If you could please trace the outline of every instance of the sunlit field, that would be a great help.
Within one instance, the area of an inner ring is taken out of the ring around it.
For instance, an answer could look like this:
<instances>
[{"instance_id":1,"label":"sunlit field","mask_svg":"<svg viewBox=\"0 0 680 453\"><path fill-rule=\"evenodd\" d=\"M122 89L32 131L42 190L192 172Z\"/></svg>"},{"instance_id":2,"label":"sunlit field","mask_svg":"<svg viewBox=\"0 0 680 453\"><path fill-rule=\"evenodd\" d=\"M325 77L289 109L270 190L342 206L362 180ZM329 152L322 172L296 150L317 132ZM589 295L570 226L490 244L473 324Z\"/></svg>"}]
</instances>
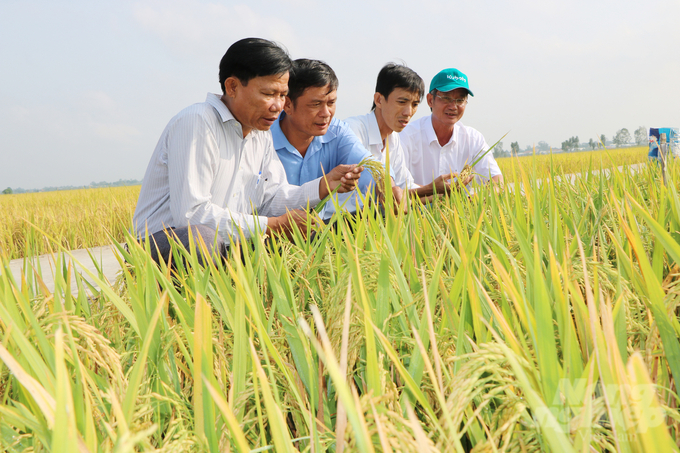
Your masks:
<instances>
[{"instance_id":1,"label":"sunlit field","mask_svg":"<svg viewBox=\"0 0 680 453\"><path fill-rule=\"evenodd\" d=\"M0 249L10 260L30 255L48 253L52 251L48 241L40 234L29 235L31 224L46 232L60 244L69 250L110 244L112 240L123 241L123 235L130 227L140 186L103 188L0 196L0 210L3 220L0 226ZM528 175L533 173L535 163L537 175L541 180L550 176L551 163L556 173L576 173L603 168L647 162L647 147L636 147L613 150L556 154L552 155L523 156L518 158L501 158L497 160L507 182L514 182L513 163L519 173L519 165Z\"/></svg>"},{"instance_id":2,"label":"sunlit field","mask_svg":"<svg viewBox=\"0 0 680 453\"><path fill-rule=\"evenodd\" d=\"M512 171L512 165L518 166L519 163L525 172L532 173L535 164L537 176L542 179L550 177L551 167L558 174L562 173L569 174L587 172L618 166L647 162L647 155L649 150L647 146L626 148L565 153L545 154L531 156L523 156L516 158L498 158L497 162L504 175L506 182L514 182Z\"/></svg>"},{"instance_id":3,"label":"sunlit field","mask_svg":"<svg viewBox=\"0 0 680 453\"><path fill-rule=\"evenodd\" d=\"M119 252L129 263L114 286L99 280L101 293L72 295L66 278L56 278L55 291L14 281L4 265L0 285L0 450L67 452L199 451L278 452L678 452L680 417L676 384L680 378L680 235L680 171L672 166L665 188L658 166L645 166L638 173L626 170L539 185L537 173L528 172L522 192L482 188L470 199L457 193L406 213L377 215L372 203L355 219L344 219L317 232L314 240L256 242L226 262L200 267L195 253L175 252L176 271L152 263L147 251L137 245Z\"/></svg>"},{"instance_id":4,"label":"sunlit field","mask_svg":"<svg viewBox=\"0 0 680 453\"><path fill-rule=\"evenodd\" d=\"M0 196L0 211L2 215L0 226L0 249L10 259L23 257L27 255L48 253L54 246L40 234L30 234L32 225L45 232L68 250L105 245L117 241L123 241L123 232L130 227L138 195L140 190L140 186L104 188L21 194Z\"/></svg>"}]
</instances>

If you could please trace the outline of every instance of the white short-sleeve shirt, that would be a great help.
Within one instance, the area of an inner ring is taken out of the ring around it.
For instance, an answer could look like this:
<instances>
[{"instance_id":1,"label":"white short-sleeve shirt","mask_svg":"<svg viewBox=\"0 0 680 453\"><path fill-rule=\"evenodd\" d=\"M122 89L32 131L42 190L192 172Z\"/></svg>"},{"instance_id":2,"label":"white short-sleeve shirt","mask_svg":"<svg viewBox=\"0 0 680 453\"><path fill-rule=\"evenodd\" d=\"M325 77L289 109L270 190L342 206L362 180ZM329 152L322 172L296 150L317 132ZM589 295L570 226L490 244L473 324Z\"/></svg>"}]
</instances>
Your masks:
<instances>
[{"instance_id":1,"label":"white short-sleeve shirt","mask_svg":"<svg viewBox=\"0 0 680 453\"><path fill-rule=\"evenodd\" d=\"M370 153L379 161L384 165L387 157L386 148L381 136L376 116L374 111L367 114L348 118L345 121ZM391 172L396 185L405 190L418 187L410 173L406 162L404 152L399 135L393 131L387 138L389 148L389 152Z\"/></svg>"},{"instance_id":2,"label":"white short-sleeve shirt","mask_svg":"<svg viewBox=\"0 0 680 453\"><path fill-rule=\"evenodd\" d=\"M472 163L489 148L482 134L475 129L464 125L459 121L454 125L454 129L451 139L443 146L439 144L432 122L431 115L410 122L400 134L401 142L407 164L413 178L417 184L423 185L431 183L435 178L443 174L459 173L465 165ZM491 152L475 165L476 181L480 183L487 181L494 176L502 174Z\"/></svg>"}]
</instances>

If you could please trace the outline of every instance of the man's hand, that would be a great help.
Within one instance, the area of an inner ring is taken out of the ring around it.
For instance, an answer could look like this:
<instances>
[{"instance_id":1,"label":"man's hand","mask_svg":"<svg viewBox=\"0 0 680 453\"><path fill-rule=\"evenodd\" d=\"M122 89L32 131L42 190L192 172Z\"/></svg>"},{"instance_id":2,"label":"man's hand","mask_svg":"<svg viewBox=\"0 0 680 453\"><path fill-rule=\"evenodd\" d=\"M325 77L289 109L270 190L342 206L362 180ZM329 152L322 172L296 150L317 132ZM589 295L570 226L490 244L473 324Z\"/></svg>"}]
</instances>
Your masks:
<instances>
[{"instance_id":1,"label":"man's hand","mask_svg":"<svg viewBox=\"0 0 680 453\"><path fill-rule=\"evenodd\" d=\"M451 193L449 192L460 191L464 187L468 185L474 179L474 175L470 175L464 180L458 180L458 173L452 173L447 175L442 175L434 180L433 183L435 186L438 194ZM440 193L440 189L439 184L442 190Z\"/></svg>"},{"instance_id":2,"label":"man's hand","mask_svg":"<svg viewBox=\"0 0 680 453\"><path fill-rule=\"evenodd\" d=\"M452 179L452 175L450 174L441 175L433 180L432 184L433 188L433 193L436 193L438 195L442 195L446 193L450 190L450 187Z\"/></svg>"},{"instance_id":3,"label":"man's hand","mask_svg":"<svg viewBox=\"0 0 680 453\"><path fill-rule=\"evenodd\" d=\"M408 198L402 189L397 185L396 186L392 177L391 180L392 184L391 189L393 201L393 205L394 213L398 214L401 209L406 214L408 211ZM381 187L376 187L376 192L378 204L385 205L385 195Z\"/></svg>"},{"instance_id":4,"label":"man's hand","mask_svg":"<svg viewBox=\"0 0 680 453\"><path fill-rule=\"evenodd\" d=\"M337 186L339 194L349 192L355 189L357 185L357 182L364 168L356 165L350 165L342 164L335 167L323 177L321 179L319 189L319 195L320 199L323 199L331 193Z\"/></svg>"},{"instance_id":5,"label":"man's hand","mask_svg":"<svg viewBox=\"0 0 680 453\"><path fill-rule=\"evenodd\" d=\"M392 188L392 193L394 201L394 210L395 214L398 214L400 210L404 213L408 213L408 207L407 203L408 197L404 196L404 192L399 186L393 185Z\"/></svg>"},{"instance_id":6,"label":"man's hand","mask_svg":"<svg viewBox=\"0 0 680 453\"><path fill-rule=\"evenodd\" d=\"M457 191L461 190L461 188L468 185L475 177L471 176L464 181L460 181L457 179L458 173L442 174L436 178L429 184L408 190L410 193L416 195L424 202L430 201L434 195L440 196Z\"/></svg>"},{"instance_id":7,"label":"man's hand","mask_svg":"<svg viewBox=\"0 0 680 453\"><path fill-rule=\"evenodd\" d=\"M307 219L309 215L306 211L298 209L295 210L289 211L284 215L277 217L269 217L267 227L269 234L284 234L288 239L292 241L294 237L293 232L295 224L305 238L306 237L307 231ZM311 218L311 223L314 224L315 222L313 218Z\"/></svg>"}]
</instances>

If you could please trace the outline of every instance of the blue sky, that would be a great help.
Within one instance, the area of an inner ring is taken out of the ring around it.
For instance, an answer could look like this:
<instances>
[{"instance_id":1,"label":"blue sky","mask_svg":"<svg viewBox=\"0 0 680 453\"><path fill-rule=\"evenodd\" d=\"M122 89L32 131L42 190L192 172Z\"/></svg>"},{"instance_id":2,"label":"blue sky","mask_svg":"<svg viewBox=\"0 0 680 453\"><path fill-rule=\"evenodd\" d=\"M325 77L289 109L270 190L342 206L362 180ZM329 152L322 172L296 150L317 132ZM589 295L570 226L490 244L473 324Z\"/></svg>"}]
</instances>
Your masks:
<instances>
[{"instance_id":1,"label":"blue sky","mask_svg":"<svg viewBox=\"0 0 680 453\"><path fill-rule=\"evenodd\" d=\"M442 68L455 66L467 74L474 94L462 122L481 131L491 144L510 130L503 143L506 150L514 140L524 147L542 140L555 147L574 134L584 141L604 133L610 139L619 128L680 126L680 60L678 56L680 1L513 1L375 1L314 2L310 0L229 2L190 0L53 1L1 0L0 13L0 187L40 188L46 186L81 185L100 180L141 179L154 147L168 120L184 107L204 100L207 92L219 92L218 63L231 42L253 35L275 40L286 47L293 58L321 58L334 68L340 80L338 119L368 112L378 70L388 61L406 62L428 82ZM426 104L415 116L429 114Z\"/></svg>"}]
</instances>

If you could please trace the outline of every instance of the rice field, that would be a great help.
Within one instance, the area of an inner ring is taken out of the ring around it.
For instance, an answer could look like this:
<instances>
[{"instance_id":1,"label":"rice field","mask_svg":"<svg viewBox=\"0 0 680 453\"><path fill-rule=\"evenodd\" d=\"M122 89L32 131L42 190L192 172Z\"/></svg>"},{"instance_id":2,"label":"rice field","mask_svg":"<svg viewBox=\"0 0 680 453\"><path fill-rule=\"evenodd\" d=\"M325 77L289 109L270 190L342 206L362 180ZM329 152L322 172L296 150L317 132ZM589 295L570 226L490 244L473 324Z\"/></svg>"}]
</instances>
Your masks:
<instances>
[{"instance_id":1,"label":"rice field","mask_svg":"<svg viewBox=\"0 0 680 453\"><path fill-rule=\"evenodd\" d=\"M647 162L649 148L645 146L615 149L574 152L569 153L543 154L531 156L523 156L512 158L498 158L497 162L505 177L506 182L514 182L512 170L512 165L521 165L526 173L533 174L535 164L537 177L542 179L549 178L551 167L558 174L578 174L616 166L629 165Z\"/></svg>"},{"instance_id":2,"label":"rice field","mask_svg":"<svg viewBox=\"0 0 680 453\"><path fill-rule=\"evenodd\" d=\"M0 226L0 251L9 259L48 253L58 244L70 250L106 245L116 241L123 241L125 232L132 223L132 218L141 186L101 188L7 195L0 196L0 211L2 215ZM45 238L38 231L46 232L55 242Z\"/></svg>"},{"instance_id":3,"label":"rice field","mask_svg":"<svg viewBox=\"0 0 680 453\"><path fill-rule=\"evenodd\" d=\"M129 186L36 193L32 193L0 196L0 210L3 214L3 221L0 225L0 251L10 259L39 254L50 253L57 243L69 250L106 245L114 241L123 242L125 232L130 228L140 186ZM518 158L502 158L497 160L507 182L514 182L513 165L522 167L524 171L543 179L550 177L550 169L554 168L556 173L572 173L647 162L647 147L636 147L613 150L571 153L560 153L552 155L523 156ZM51 242L38 232L35 236L29 236L33 226L49 235L56 240Z\"/></svg>"},{"instance_id":4,"label":"rice field","mask_svg":"<svg viewBox=\"0 0 680 453\"><path fill-rule=\"evenodd\" d=\"M114 285L100 280L101 292L89 297L83 289L73 297L65 267L53 293L34 283L14 282L5 265L0 280L0 446L4 451L105 452L161 451L316 452L644 452L679 451L680 419L676 381L680 375L680 235L680 169L671 168L664 188L659 168L651 165L636 174L628 169L539 185L536 167L529 174L518 164L512 179L523 183L524 192L482 188L470 199L457 194L396 214L377 215L369 202L357 218L344 218L316 233L314 240L255 242L252 249L233 250L230 262L198 266L196 252L175 251L176 271L154 264L143 247L118 250L128 263Z\"/></svg>"}]
</instances>

